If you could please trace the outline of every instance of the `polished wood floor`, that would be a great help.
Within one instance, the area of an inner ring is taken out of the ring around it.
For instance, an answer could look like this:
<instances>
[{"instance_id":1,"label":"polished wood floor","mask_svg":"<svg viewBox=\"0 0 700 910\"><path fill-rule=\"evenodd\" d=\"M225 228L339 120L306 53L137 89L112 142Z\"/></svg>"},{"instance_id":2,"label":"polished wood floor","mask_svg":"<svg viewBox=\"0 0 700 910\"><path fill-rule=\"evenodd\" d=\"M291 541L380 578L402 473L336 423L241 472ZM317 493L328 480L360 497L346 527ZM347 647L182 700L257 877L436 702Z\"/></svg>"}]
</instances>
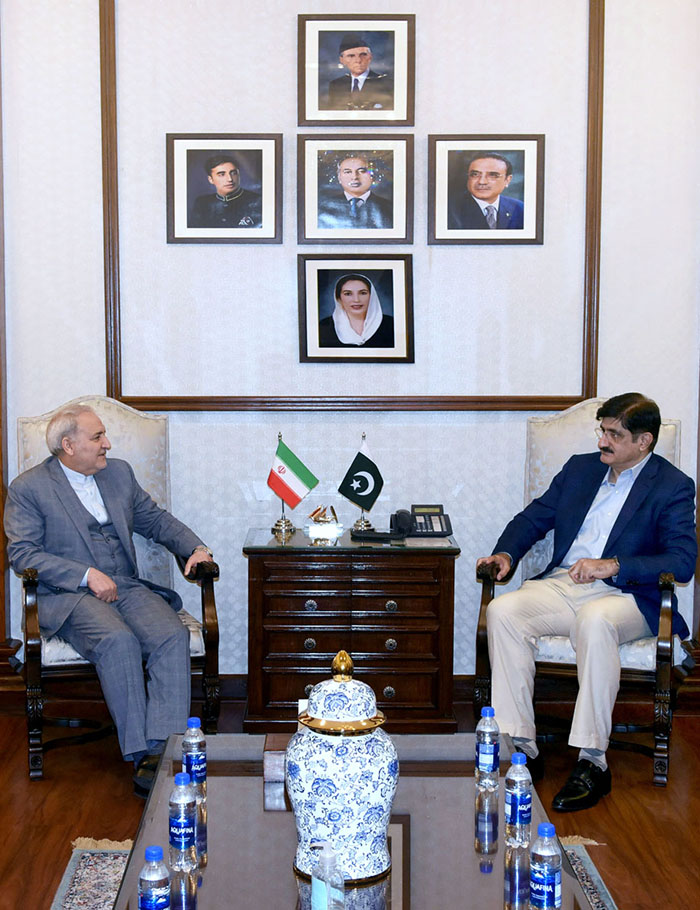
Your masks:
<instances>
[{"instance_id":1,"label":"polished wood floor","mask_svg":"<svg viewBox=\"0 0 700 910\"><path fill-rule=\"evenodd\" d=\"M44 781L30 782L26 773L25 726L22 716L0 715L0 742L4 744L2 814L4 845L0 855L0 908L48 909L71 853L71 840L80 836L121 840L134 837L144 803L132 795L131 770L121 759L115 738L49 753ZM620 910L644 910L661 907L672 909L698 906L700 858L700 716L677 716L674 720L671 779L666 790L652 787L650 760L637 754L613 751L610 755L614 791L591 810L564 815L552 813L559 835L576 834L592 838L602 845L588 849ZM564 744L546 747L547 771L537 790L546 806L563 781L576 757ZM240 732L241 709L227 708L222 719L222 732ZM460 727L472 730L470 710L463 710ZM436 910L440 908L412 908L416 910Z\"/></svg>"}]
</instances>

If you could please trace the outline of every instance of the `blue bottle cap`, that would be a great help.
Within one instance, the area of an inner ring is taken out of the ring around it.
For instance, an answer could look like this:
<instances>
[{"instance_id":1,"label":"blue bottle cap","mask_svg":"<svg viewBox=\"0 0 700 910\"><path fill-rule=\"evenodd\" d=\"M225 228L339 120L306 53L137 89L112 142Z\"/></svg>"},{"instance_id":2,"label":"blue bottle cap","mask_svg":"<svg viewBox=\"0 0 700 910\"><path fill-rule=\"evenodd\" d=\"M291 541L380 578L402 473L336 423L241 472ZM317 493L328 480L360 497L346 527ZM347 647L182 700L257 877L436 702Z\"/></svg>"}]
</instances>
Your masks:
<instances>
[{"instance_id":1,"label":"blue bottle cap","mask_svg":"<svg viewBox=\"0 0 700 910\"><path fill-rule=\"evenodd\" d=\"M493 707L488 706L481 709L481 717L493 717L495 713Z\"/></svg>"},{"instance_id":2,"label":"blue bottle cap","mask_svg":"<svg viewBox=\"0 0 700 910\"><path fill-rule=\"evenodd\" d=\"M176 786L189 785L191 781L189 773L185 772L178 772L174 778L174 782Z\"/></svg>"},{"instance_id":3,"label":"blue bottle cap","mask_svg":"<svg viewBox=\"0 0 700 910\"><path fill-rule=\"evenodd\" d=\"M525 753L519 752L514 752L511 757L512 764L519 765L526 764L527 757Z\"/></svg>"},{"instance_id":4,"label":"blue bottle cap","mask_svg":"<svg viewBox=\"0 0 700 910\"><path fill-rule=\"evenodd\" d=\"M159 862L163 860L163 850L161 846L157 845L152 845L145 848L145 860L148 862Z\"/></svg>"},{"instance_id":5,"label":"blue bottle cap","mask_svg":"<svg viewBox=\"0 0 700 910\"><path fill-rule=\"evenodd\" d=\"M201 721L199 717L190 717L187 721L187 728L197 728L201 726Z\"/></svg>"},{"instance_id":6,"label":"blue bottle cap","mask_svg":"<svg viewBox=\"0 0 700 910\"><path fill-rule=\"evenodd\" d=\"M538 825L538 837L550 837L554 836L555 832L555 826L551 823L547 822L543 822Z\"/></svg>"}]
</instances>

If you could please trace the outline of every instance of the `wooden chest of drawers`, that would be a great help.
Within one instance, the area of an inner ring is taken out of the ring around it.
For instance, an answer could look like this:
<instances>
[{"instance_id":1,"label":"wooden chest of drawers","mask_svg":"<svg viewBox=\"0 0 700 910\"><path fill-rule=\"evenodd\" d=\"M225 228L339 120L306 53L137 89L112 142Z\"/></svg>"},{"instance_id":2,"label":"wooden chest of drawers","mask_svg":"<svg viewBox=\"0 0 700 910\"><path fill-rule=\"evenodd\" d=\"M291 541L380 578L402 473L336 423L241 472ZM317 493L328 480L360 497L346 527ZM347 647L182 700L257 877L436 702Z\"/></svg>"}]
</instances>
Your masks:
<instances>
[{"instance_id":1,"label":"wooden chest of drawers","mask_svg":"<svg viewBox=\"0 0 700 910\"><path fill-rule=\"evenodd\" d=\"M283 546L266 531L250 531L243 551L249 560L248 645L248 706L243 728L248 731L294 730L298 700L307 696L312 686L331 675L331 662L340 648L350 652L355 666L355 677L369 684L375 690L379 707L387 714L387 729L397 732L452 732L457 729L452 707L453 666L454 562L460 551L453 539L410 540L401 546L352 542L347 531L333 547L316 547L299 531Z\"/></svg>"}]
</instances>

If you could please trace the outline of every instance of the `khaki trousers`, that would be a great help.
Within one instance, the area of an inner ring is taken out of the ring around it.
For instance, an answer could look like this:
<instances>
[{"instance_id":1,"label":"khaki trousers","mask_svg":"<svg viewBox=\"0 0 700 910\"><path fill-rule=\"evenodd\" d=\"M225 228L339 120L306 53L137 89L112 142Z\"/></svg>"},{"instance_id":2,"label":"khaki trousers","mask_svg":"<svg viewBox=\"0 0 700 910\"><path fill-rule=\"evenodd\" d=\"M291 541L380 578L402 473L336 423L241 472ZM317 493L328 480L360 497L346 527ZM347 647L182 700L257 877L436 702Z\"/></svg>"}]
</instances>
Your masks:
<instances>
[{"instance_id":1,"label":"khaki trousers","mask_svg":"<svg viewBox=\"0 0 700 910\"><path fill-rule=\"evenodd\" d=\"M612 713L620 682L620 663L618 646L627 641L652 634L632 595L620 591L599 580L585 584L574 584L566 569L559 568L543 579L526 581L519 590L497 597L489 606L487 616L488 641L492 673L492 703L500 729L510 735L534 740L536 734L533 705L536 641L540 635L563 635L569 637L576 654L579 689L568 744L580 748L606 750L610 734Z\"/></svg>"}]
</instances>

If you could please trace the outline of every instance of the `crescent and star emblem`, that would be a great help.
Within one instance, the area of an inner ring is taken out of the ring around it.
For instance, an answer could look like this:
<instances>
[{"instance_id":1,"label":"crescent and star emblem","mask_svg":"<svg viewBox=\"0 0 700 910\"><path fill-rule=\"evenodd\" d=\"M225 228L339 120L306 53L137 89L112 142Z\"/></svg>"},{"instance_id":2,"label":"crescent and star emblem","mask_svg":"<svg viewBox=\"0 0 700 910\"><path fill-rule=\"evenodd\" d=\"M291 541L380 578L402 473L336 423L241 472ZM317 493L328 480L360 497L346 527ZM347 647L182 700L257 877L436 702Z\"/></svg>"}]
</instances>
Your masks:
<instances>
[{"instance_id":1,"label":"crescent and star emblem","mask_svg":"<svg viewBox=\"0 0 700 910\"><path fill-rule=\"evenodd\" d=\"M369 495L373 490L375 486L374 478L367 472L360 471L353 475L354 478L351 485L353 490L358 491L362 483L356 478L361 477L366 478L367 484L367 488L359 495Z\"/></svg>"}]
</instances>

